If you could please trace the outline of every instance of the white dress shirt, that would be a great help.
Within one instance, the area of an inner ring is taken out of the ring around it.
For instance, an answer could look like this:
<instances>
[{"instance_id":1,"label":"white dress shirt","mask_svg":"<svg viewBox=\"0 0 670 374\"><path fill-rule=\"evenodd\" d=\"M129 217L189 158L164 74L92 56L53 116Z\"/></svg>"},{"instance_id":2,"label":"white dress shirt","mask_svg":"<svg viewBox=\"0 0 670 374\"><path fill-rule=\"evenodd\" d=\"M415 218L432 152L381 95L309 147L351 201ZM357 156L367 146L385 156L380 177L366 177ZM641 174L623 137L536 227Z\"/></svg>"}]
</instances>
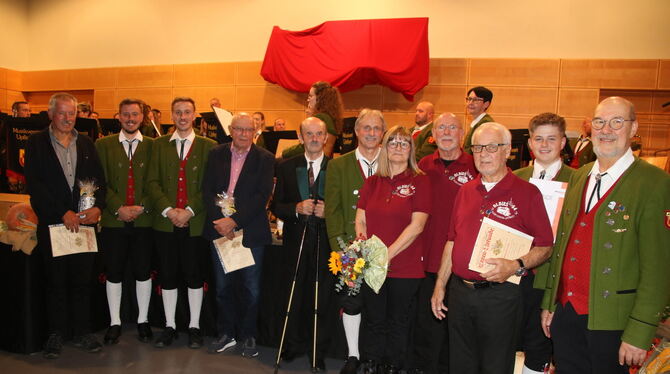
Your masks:
<instances>
[{"instance_id":1,"label":"white dress shirt","mask_svg":"<svg viewBox=\"0 0 670 374\"><path fill-rule=\"evenodd\" d=\"M598 200L598 195L592 193L596 185L596 175L599 174L608 173L601 177L600 192L600 197L604 196L607 192L621 176L632 164L635 160L631 149L629 148L624 155L620 158L608 169L601 172L600 169L598 160L596 160L591 170L586 193L584 196L584 209L586 211L596 204ZM589 207L589 199L591 199L591 207Z\"/></svg>"}]
</instances>

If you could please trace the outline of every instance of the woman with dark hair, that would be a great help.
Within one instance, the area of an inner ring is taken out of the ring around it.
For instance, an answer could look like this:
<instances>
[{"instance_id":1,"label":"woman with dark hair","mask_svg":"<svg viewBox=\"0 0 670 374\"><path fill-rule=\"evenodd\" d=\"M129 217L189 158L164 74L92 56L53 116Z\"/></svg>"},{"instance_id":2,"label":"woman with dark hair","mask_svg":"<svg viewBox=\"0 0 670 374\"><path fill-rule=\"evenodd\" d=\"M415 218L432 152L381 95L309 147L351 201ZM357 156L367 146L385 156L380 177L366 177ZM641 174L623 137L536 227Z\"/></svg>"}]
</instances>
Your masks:
<instances>
[{"instance_id":1,"label":"woman with dark hair","mask_svg":"<svg viewBox=\"0 0 670 374\"><path fill-rule=\"evenodd\" d=\"M373 368L382 365L384 373L395 373L403 368L404 358L406 354L409 326L409 312L421 279L424 275L421 257L423 241L421 235L430 212L430 186L428 177L418 168L414 155L414 144L410 133L402 126L394 126L384 135L378 160L379 165L376 174L366 180L360 194L355 222L357 238L365 239L374 235L380 238L388 248L389 266L388 275L377 295L364 283L361 293L363 297L363 334L362 355Z\"/></svg>"}]
</instances>

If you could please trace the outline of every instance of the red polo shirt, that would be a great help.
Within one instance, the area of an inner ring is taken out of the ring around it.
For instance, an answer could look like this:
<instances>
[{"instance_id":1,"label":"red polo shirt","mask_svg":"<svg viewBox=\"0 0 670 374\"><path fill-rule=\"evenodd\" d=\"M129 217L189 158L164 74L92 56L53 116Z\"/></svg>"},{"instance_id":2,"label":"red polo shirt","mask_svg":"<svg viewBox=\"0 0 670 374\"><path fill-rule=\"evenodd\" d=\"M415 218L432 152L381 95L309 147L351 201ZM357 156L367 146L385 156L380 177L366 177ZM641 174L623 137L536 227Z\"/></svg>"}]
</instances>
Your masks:
<instances>
[{"instance_id":1,"label":"red polo shirt","mask_svg":"<svg viewBox=\"0 0 670 374\"><path fill-rule=\"evenodd\" d=\"M463 151L460 157L455 160L446 168L438 153L440 152L436 151L432 154L424 157L419 163L419 168L429 176L432 194L431 198L432 210L424 231L425 245L423 254L424 268L426 272L438 273L443 252L447 239L447 234L454 203L457 193L461 186L475 178L478 174L471 155Z\"/></svg>"},{"instance_id":2,"label":"red polo shirt","mask_svg":"<svg viewBox=\"0 0 670 374\"><path fill-rule=\"evenodd\" d=\"M377 235L387 247L392 244L410 223L412 212L423 212L429 214L431 210L430 195L430 181L426 175L412 175L412 171L408 170L392 178L375 175L367 178L360 192L358 208L365 210L368 236ZM424 272L421 258L423 251L423 235L419 235L407 248L394 257L391 261L388 274L388 278L424 278Z\"/></svg>"},{"instance_id":3,"label":"red polo shirt","mask_svg":"<svg viewBox=\"0 0 670 374\"><path fill-rule=\"evenodd\" d=\"M487 192L481 181L481 176L466 184L459 190L454 206L447 240L454 241L454 246L452 254L453 273L464 279L473 280L484 280L479 273L469 270L468 266L483 217L487 217L534 237L533 246L553 246L553 233L545 210L542 196L537 187L517 177L508 169L507 174L491 190Z\"/></svg>"}]
</instances>

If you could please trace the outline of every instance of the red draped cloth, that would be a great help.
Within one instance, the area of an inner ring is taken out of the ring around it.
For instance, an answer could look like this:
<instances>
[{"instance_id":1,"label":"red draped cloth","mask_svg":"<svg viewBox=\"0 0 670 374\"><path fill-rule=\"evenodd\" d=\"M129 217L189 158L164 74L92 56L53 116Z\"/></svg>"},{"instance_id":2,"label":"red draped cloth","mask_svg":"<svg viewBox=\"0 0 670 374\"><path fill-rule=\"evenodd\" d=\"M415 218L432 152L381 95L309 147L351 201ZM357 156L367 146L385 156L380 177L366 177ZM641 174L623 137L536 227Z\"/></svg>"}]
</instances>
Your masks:
<instances>
[{"instance_id":1,"label":"red draped cloth","mask_svg":"<svg viewBox=\"0 0 670 374\"><path fill-rule=\"evenodd\" d=\"M269 41L261 71L264 79L288 89L300 92L308 92L312 84L317 81L327 81L336 86L343 92L354 90L369 84L381 84L401 93L409 100L428 83L429 73L428 18L389 19L342 21L330 21L303 31L287 31L275 26Z\"/></svg>"}]
</instances>

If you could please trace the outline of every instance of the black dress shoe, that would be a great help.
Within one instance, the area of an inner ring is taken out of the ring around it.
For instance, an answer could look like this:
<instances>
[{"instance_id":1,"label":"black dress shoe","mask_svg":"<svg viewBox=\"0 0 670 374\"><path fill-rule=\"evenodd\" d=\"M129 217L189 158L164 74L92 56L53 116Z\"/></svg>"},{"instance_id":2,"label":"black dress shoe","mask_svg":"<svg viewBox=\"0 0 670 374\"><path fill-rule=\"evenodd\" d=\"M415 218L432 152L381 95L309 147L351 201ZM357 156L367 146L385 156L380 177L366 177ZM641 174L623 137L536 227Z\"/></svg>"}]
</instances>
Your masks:
<instances>
[{"instance_id":1,"label":"black dress shoe","mask_svg":"<svg viewBox=\"0 0 670 374\"><path fill-rule=\"evenodd\" d=\"M168 346L171 345L174 339L177 339L177 333L174 328L170 327L165 328L153 345L158 348L163 348Z\"/></svg>"},{"instance_id":2,"label":"black dress shoe","mask_svg":"<svg viewBox=\"0 0 670 374\"><path fill-rule=\"evenodd\" d=\"M317 358L315 361L315 366L311 367L311 372L314 373L326 372L326 368L325 361L321 358ZM311 364L311 359L310 362Z\"/></svg>"},{"instance_id":3,"label":"black dress shoe","mask_svg":"<svg viewBox=\"0 0 670 374\"><path fill-rule=\"evenodd\" d=\"M359 366L360 366L360 362L358 358L354 356L350 356L343 367L340 372L340 374L356 374Z\"/></svg>"},{"instance_id":4,"label":"black dress shoe","mask_svg":"<svg viewBox=\"0 0 670 374\"><path fill-rule=\"evenodd\" d=\"M49 335L49 336L44 348L43 356L48 359L54 359L59 358L61 353L63 344L62 343L62 337L57 334L53 333Z\"/></svg>"},{"instance_id":5,"label":"black dress shoe","mask_svg":"<svg viewBox=\"0 0 670 374\"><path fill-rule=\"evenodd\" d=\"M72 342L75 347L86 352L91 353L96 353L101 351L102 346L97 340L95 336L91 334L83 334L85 335L75 336L72 341Z\"/></svg>"},{"instance_id":6,"label":"black dress shoe","mask_svg":"<svg viewBox=\"0 0 670 374\"><path fill-rule=\"evenodd\" d=\"M150 342L153 338L153 334L150 326L148 322L144 322L146 323L139 323L137 326L138 336L138 340L144 343L146 343Z\"/></svg>"},{"instance_id":7,"label":"black dress shoe","mask_svg":"<svg viewBox=\"0 0 670 374\"><path fill-rule=\"evenodd\" d=\"M103 341L105 345L109 345L116 344L119 342L119 338L121 334L121 326L119 325L113 325L108 328L108 329L104 337Z\"/></svg>"},{"instance_id":8,"label":"black dress shoe","mask_svg":"<svg viewBox=\"0 0 670 374\"><path fill-rule=\"evenodd\" d=\"M366 360L366 361L362 363L362 373L365 374L382 374L382 365L379 365L376 361L372 360Z\"/></svg>"},{"instance_id":9,"label":"black dress shoe","mask_svg":"<svg viewBox=\"0 0 670 374\"><path fill-rule=\"evenodd\" d=\"M188 347L192 349L197 349L201 348L203 344L203 340L200 329L198 328L189 328L188 333Z\"/></svg>"}]
</instances>

